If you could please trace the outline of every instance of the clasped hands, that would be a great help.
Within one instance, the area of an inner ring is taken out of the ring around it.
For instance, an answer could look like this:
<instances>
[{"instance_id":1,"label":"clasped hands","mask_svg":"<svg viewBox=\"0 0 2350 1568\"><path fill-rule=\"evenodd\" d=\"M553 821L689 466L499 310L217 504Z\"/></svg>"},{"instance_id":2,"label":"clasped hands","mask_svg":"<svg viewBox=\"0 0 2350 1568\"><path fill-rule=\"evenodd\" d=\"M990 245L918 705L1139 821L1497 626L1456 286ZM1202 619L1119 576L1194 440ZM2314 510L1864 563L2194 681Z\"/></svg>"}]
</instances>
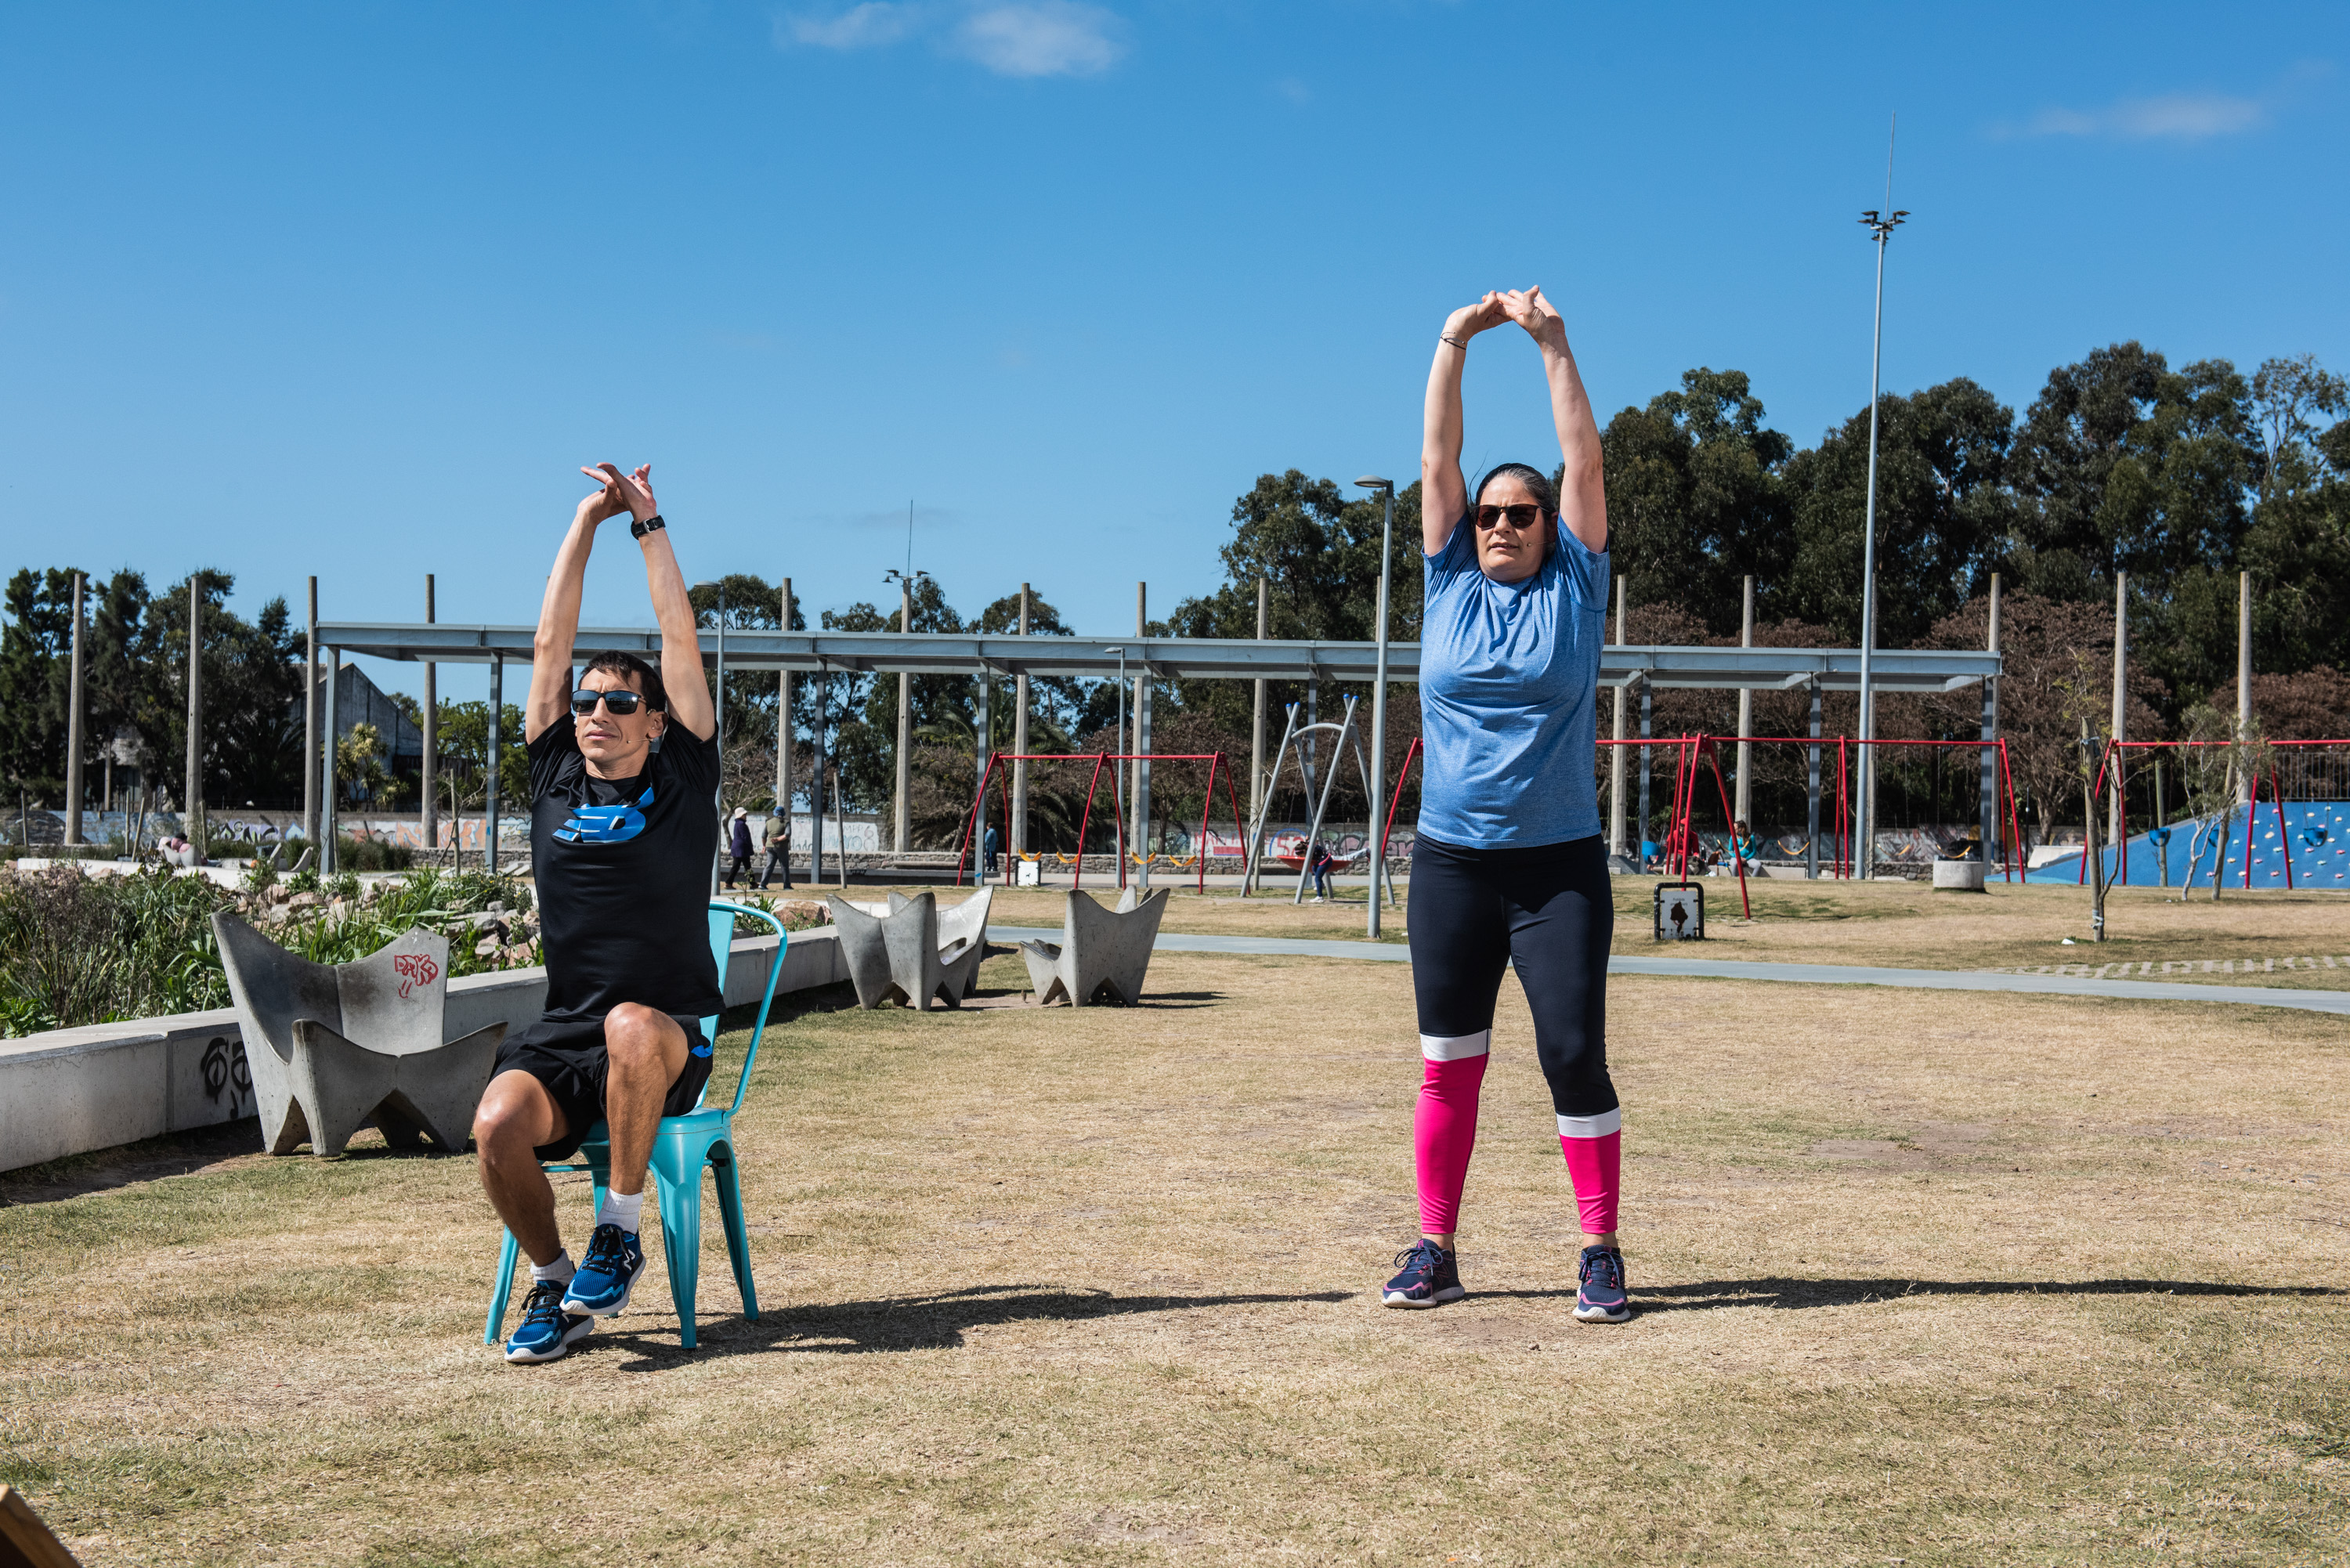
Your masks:
<instances>
[{"instance_id":1,"label":"clasped hands","mask_svg":"<svg viewBox=\"0 0 2350 1568\"><path fill-rule=\"evenodd\" d=\"M1544 348L1564 352L1567 344L1562 317L1544 296L1540 286L1527 289L1489 292L1477 303L1454 310L1448 318L1442 334L1463 344L1472 336L1508 320L1515 321Z\"/></svg>"},{"instance_id":2,"label":"clasped hands","mask_svg":"<svg viewBox=\"0 0 2350 1568\"><path fill-rule=\"evenodd\" d=\"M627 513L641 523L658 514L659 508L650 486L650 464L640 465L631 473L624 473L613 464L607 462L581 468L580 472L598 483L599 491L581 500L578 513L592 526Z\"/></svg>"}]
</instances>

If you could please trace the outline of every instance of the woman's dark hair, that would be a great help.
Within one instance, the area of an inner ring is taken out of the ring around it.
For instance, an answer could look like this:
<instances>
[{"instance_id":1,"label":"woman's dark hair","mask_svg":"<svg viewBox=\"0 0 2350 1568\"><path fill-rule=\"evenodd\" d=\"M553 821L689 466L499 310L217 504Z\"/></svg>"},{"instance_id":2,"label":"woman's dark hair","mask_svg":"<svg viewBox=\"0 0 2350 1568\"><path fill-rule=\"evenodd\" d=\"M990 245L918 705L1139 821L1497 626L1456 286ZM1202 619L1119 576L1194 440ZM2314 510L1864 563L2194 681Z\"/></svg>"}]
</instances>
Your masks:
<instances>
[{"instance_id":1,"label":"woman's dark hair","mask_svg":"<svg viewBox=\"0 0 2350 1568\"><path fill-rule=\"evenodd\" d=\"M657 668L631 653L615 650L594 654L581 672L581 679L593 672L602 670L627 677L635 676L637 688L645 697L648 709L666 713L666 692L660 675Z\"/></svg>"},{"instance_id":2,"label":"woman's dark hair","mask_svg":"<svg viewBox=\"0 0 2350 1568\"><path fill-rule=\"evenodd\" d=\"M1484 490L1498 479L1507 476L1519 479L1534 497L1546 516L1555 518L1560 511L1557 490L1549 476L1530 465L1515 462L1505 462L1487 471L1479 480L1474 489L1471 504L1472 509L1481 503Z\"/></svg>"}]
</instances>

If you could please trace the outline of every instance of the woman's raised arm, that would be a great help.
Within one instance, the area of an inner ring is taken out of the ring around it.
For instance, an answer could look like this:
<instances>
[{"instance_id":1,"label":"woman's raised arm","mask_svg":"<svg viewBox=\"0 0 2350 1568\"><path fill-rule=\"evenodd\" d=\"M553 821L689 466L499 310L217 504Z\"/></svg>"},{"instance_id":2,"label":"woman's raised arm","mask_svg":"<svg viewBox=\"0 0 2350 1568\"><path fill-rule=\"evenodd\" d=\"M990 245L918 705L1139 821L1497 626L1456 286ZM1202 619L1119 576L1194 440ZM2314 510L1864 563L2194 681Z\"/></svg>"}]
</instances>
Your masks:
<instances>
[{"instance_id":1,"label":"woman's raised arm","mask_svg":"<svg viewBox=\"0 0 2350 1568\"><path fill-rule=\"evenodd\" d=\"M1522 293L1513 290L1499 296L1503 308L1535 339L1542 351L1564 466L1560 492L1560 520L1588 550L1605 554L1608 541L1601 441L1593 411L1568 345L1563 320L1537 286Z\"/></svg>"},{"instance_id":2,"label":"woman's raised arm","mask_svg":"<svg viewBox=\"0 0 2350 1568\"><path fill-rule=\"evenodd\" d=\"M1501 295L1488 292L1478 303L1454 310L1445 323L1435 353L1426 392L1422 466L1422 516L1424 553L1433 555L1441 550L1466 509L1467 493L1460 464L1464 435L1461 385L1469 339L1506 318Z\"/></svg>"}]
</instances>

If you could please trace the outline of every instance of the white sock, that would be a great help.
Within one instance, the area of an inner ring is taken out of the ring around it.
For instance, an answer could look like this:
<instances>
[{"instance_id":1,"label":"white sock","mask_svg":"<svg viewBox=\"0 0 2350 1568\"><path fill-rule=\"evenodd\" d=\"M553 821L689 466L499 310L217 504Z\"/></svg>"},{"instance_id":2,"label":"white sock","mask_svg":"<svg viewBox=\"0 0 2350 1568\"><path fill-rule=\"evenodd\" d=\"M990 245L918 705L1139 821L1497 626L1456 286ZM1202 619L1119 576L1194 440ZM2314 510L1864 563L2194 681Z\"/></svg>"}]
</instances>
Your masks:
<instances>
[{"instance_id":1,"label":"white sock","mask_svg":"<svg viewBox=\"0 0 2350 1568\"><path fill-rule=\"evenodd\" d=\"M566 1250L559 1252L554 1261L545 1265L532 1264L532 1278L535 1283L549 1281L567 1285L576 1272L576 1269Z\"/></svg>"},{"instance_id":2,"label":"white sock","mask_svg":"<svg viewBox=\"0 0 2350 1568\"><path fill-rule=\"evenodd\" d=\"M644 1194L640 1192L625 1196L608 1190L595 1221L598 1226L608 1223L616 1224L626 1233L634 1234L639 1232L640 1213Z\"/></svg>"}]
</instances>

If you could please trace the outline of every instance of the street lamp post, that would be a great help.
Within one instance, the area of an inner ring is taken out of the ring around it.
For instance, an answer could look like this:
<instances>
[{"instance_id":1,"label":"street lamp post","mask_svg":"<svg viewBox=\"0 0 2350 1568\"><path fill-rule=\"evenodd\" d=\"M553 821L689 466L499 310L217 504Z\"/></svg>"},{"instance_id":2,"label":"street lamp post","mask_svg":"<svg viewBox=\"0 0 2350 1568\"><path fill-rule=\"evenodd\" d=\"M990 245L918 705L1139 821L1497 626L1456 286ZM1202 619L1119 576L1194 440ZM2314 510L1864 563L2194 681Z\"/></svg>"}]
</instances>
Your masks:
<instances>
[{"instance_id":1,"label":"street lamp post","mask_svg":"<svg viewBox=\"0 0 2350 1568\"><path fill-rule=\"evenodd\" d=\"M1872 673L1872 659L1875 634L1875 587L1874 556L1877 473L1883 286L1886 248L1890 234L1909 213L1890 209L1891 147L1889 139L1886 209L1866 211L1860 220L1869 230L1877 247L1875 314L1872 340L1872 367L1864 551L1864 597L1859 668L1859 738L1862 743L1855 797L1855 875L1865 878L1873 876L1873 835L1875 763Z\"/></svg>"},{"instance_id":2,"label":"street lamp post","mask_svg":"<svg viewBox=\"0 0 2350 1568\"><path fill-rule=\"evenodd\" d=\"M1382 545L1376 622L1377 670L1373 698L1372 731L1367 808L1370 817L1366 836L1371 851L1371 877L1367 901L1367 935L1375 940L1380 935L1382 890L1386 848L1381 806L1384 796L1385 711L1387 702L1389 587L1394 490L1392 482L1378 476L1363 476L1355 481L1357 486L1373 491L1383 502Z\"/></svg>"}]
</instances>

